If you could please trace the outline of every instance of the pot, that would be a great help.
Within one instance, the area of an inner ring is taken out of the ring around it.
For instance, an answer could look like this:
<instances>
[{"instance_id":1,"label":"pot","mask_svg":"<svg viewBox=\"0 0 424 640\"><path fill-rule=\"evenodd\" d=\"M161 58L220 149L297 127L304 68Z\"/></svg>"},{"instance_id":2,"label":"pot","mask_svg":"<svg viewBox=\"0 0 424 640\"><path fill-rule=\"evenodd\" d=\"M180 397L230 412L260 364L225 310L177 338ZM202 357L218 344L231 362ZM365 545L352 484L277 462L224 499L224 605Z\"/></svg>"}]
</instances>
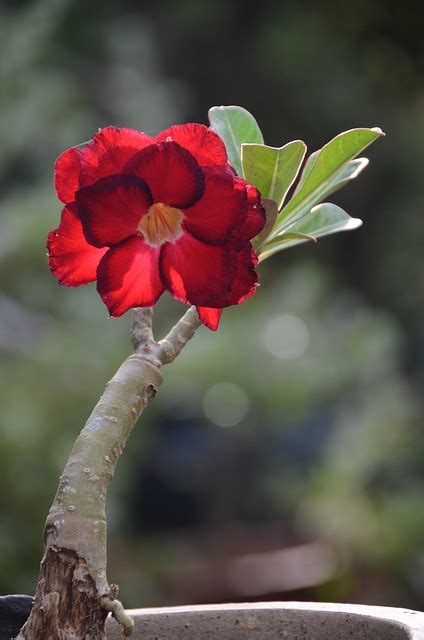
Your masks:
<instances>
[{"instance_id":1,"label":"pot","mask_svg":"<svg viewBox=\"0 0 424 640\"><path fill-rule=\"evenodd\" d=\"M397 608L357 605L301 602L303 603L273 603L233 604L145 609L136 609L129 612L135 621L134 640L328 640L424 640L424 613ZM0 599L0 640L8 640L16 634L28 615L32 604L32 598L25 596L7 596ZM111 617L107 623L107 640L122 640L121 628Z\"/></svg>"},{"instance_id":2,"label":"pot","mask_svg":"<svg viewBox=\"0 0 424 640\"><path fill-rule=\"evenodd\" d=\"M424 640L424 613L396 608L341 604L315 603L256 603L254 604L234 604L147 609L138 609L127 612L135 619L135 630L132 636L133 640L315 640ZM120 628L114 620L108 620L107 634L108 640L122 640Z\"/></svg>"}]
</instances>

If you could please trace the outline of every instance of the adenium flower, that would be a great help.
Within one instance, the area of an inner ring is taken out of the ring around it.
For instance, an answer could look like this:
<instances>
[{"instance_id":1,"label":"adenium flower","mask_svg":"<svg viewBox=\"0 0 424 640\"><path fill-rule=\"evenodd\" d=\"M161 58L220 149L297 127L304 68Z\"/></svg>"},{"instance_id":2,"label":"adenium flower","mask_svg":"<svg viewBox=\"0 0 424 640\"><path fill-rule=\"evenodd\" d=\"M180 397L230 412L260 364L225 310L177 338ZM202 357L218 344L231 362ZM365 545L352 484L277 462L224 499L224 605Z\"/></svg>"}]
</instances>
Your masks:
<instances>
[{"instance_id":1,"label":"adenium flower","mask_svg":"<svg viewBox=\"0 0 424 640\"><path fill-rule=\"evenodd\" d=\"M217 329L223 307L242 303L254 293L258 282L256 270L257 260L250 241L263 228L265 216L257 189L236 175L228 163L224 143L211 129L199 124L174 125L155 137L134 130L112 127L101 129L86 146L69 148L57 159L55 167L55 187L58 198L65 204L59 227L48 234L49 266L61 285L78 286L97 280L97 290L112 316L120 316L130 308L154 305L165 290L182 302L196 305L201 322L213 330Z\"/></svg>"}]
</instances>

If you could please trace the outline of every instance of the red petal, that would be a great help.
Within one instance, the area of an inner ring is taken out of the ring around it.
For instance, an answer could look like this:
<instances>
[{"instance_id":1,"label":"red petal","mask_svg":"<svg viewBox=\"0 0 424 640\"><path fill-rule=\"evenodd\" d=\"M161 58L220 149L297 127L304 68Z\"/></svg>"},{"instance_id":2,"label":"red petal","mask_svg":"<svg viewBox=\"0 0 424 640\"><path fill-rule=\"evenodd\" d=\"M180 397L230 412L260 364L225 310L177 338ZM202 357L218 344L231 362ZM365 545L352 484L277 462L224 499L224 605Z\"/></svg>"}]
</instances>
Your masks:
<instances>
[{"instance_id":1,"label":"red petal","mask_svg":"<svg viewBox=\"0 0 424 640\"><path fill-rule=\"evenodd\" d=\"M95 134L91 142L83 150L81 162L80 186L86 186L92 184L102 177L123 173L123 169L128 160L134 155L149 145L155 142L153 138L144 133L130 129L110 126L100 130L99 133Z\"/></svg>"},{"instance_id":2,"label":"red petal","mask_svg":"<svg viewBox=\"0 0 424 640\"><path fill-rule=\"evenodd\" d=\"M75 193L79 186L79 177L81 165L81 156L82 152L80 148L75 147L71 147L61 154L55 163L54 172L54 183L57 196L63 203L67 204L73 202L75 198Z\"/></svg>"},{"instance_id":3,"label":"red petal","mask_svg":"<svg viewBox=\"0 0 424 640\"><path fill-rule=\"evenodd\" d=\"M130 308L154 305L165 289L159 275L158 262L160 249L151 247L140 236L133 236L107 251L100 263L97 271L98 291L112 316L120 316Z\"/></svg>"},{"instance_id":4,"label":"red petal","mask_svg":"<svg viewBox=\"0 0 424 640\"><path fill-rule=\"evenodd\" d=\"M135 155L128 163L125 168L125 172L136 175L144 180L148 185L152 193L154 202L160 202L170 206L181 208L190 207L202 196L204 189L204 179L203 174L194 156L175 142L162 142L150 146Z\"/></svg>"},{"instance_id":5,"label":"red petal","mask_svg":"<svg viewBox=\"0 0 424 640\"><path fill-rule=\"evenodd\" d=\"M241 303L250 297L255 293L258 282L258 276L255 270L258 262L257 258L250 244L237 254L237 272L230 292L223 302L223 307ZM197 310L200 321L206 326L214 331L218 328L222 314L223 309L198 306Z\"/></svg>"},{"instance_id":6,"label":"red petal","mask_svg":"<svg viewBox=\"0 0 424 640\"><path fill-rule=\"evenodd\" d=\"M222 306L221 301L229 292L235 276L237 259L235 252L232 248L207 245L197 240L186 231L175 243L167 243L162 248L160 263L160 269L162 280L167 288L174 297L182 301L202 306L218 307Z\"/></svg>"},{"instance_id":7,"label":"red petal","mask_svg":"<svg viewBox=\"0 0 424 640\"><path fill-rule=\"evenodd\" d=\"M203 195L194 206L184 210L185 218L184 223L187 229L198 239L208 244L224 244L229 242L235 235L238 229L244 224L247 214L247 200L245 191L236 187L232 176L222 171L205 168L203 171L205 179L205 190Z\"/></svg>"},{"instance_id":8,"label":"red petal","mask_svg":"<svg viewBox=\"0 0 424 640\"><path fill-rule=\"evenodd\" d=\"M240 304L244 301L252 296L255 292L258 284L259 278L255 268L258 263L257 257L250 243L237 253L237 271L232 288L228 296L226 306Z\"/></svg>"},{"instance_id":9,"label":"red petal","mask_svg":"<svg viewBox=\"0 0 424 640\"><path fill-rule=\"evenodd\" d=\"M156 136L156 139L160 141L174 141L192 153L201 166L212 165L226 167L228 162L225 146L222 140L214 131L202 124L190 123L181 125L175 125L163 131Z\"/></svg>"},{"instance_id":10,"label":"red petal","mask_svg":"<svg viewBox=\"0 0 424 640\"><path fill-rule=\"evenodd\" d=\"M266 215L265 210L261 204L261 196L258 189L243 179L237 178L235 179L239 189L244 190L247 195L248 211L245 221L235 239L236 247L241 248L247 242L259 234L265 225L266 219Z\"/></svg>"},{"instance_id":11,"label":"red petal","mask_svg":"<svg viewBox=\"0 0 424 640\"><path fill-rule=\"evenodd\" d=\"M60 284L68 286L77 286L86 284L96 279L96 270L100 260L105 253L106 249L99 249L88 244L84 236L81 222L76 211L75 205L71 204L65 207L62 212L61 222L58 228L49 233L47 241L50 268L54 276L58 279Z\"/></svg>"},{"instance_id":12,"label":"red petal","mask_svg":"<svg viewBox=\"0 0 424 640\"><path fill-rule=\"evenodd\" d=\"M137 233L137 225L152 203L151 194L145 182L134 176L122 175L104 177L91 186L81 188L76 194L76 203L80 217L82 221L85 235L90 244L99 247L117 244L129 236Z\"/></svg>"},{"instance_id":13,"label":"red petal","mask_svg":"<svg viewBox=\"0 0 424 640\"><path fill-rule=\"evenodd\" d=\"M198 315L200 320L205 326L214 331L216 331L219 325L223 309L198 306L197 309Z\"/></svg>"}]
</instances>

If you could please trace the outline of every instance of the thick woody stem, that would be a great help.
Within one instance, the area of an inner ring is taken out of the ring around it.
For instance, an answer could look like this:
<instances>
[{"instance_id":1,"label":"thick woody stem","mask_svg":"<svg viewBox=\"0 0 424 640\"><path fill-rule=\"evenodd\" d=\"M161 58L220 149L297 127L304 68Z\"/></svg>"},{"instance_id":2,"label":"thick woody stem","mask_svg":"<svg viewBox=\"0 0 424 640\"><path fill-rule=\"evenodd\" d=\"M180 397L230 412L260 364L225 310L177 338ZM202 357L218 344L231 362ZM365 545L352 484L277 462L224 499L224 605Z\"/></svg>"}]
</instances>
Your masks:
<instances>
[{"instance_id":1,"label":"thick woody stem","mask_svg":"<svg viewBox=\"0 0 424 640\"><path fill-rule=\"evenodd\" d=\"M18 640L100 640L104 637L104 623L108 610L122 623L125 635L131 634L131 622L116 597L117 588L109 585L106 576L106 493L129 435L143 410L155 396L162 382L161 365L173 361L200 325L192 307L163 340L158 344L152 337L152 309L134 309L131 334L134 351L124 362L110 381L75 443L65 468L45 525L45 549L34 605L30 617L18 636Z\"/></svg>"}]
</instances>

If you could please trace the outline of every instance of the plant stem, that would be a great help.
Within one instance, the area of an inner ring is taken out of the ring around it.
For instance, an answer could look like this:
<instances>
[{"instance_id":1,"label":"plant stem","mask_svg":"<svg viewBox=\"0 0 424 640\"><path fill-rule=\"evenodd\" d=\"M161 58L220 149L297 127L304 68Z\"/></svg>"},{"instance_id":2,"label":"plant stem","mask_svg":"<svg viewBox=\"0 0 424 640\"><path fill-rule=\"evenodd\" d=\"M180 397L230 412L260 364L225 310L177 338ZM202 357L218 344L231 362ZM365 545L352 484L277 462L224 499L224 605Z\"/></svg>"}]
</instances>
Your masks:
<instances>
[{"instance_id":1,"label":"plant stem","mask_svg":"<svg viewBox=\"0 0 424 640\"><path fill-rule=\"evenodd\" d=\"M105 511L107 490L128 437L143 410L155 396L162 382L161 366L174 360L199 326L196 310L192 306L161 342L156 342L152 335L152 309L134 309L130 335L135 352L127 358L107 385L105 390L78 437L67 462L45 525L45 547L33 609L27 622L19 633L18 640L99 640L104 638L104 623L109 610L123 625L125 636L131 632L131 623L116 598L118 587L108 584L106 574L107 556L106 543L107 529Z\"/></svg>"},{"instance_id":2,"label":"plant stem","mask_svg":"<svg viewBox=\"0 0 424 640\"><path fill-rule=\"evenodd\" d=\"M186 344L193 336L196 330L201 324L198 318L196 308L192 305L188 310L171 330L164 339L161 340L158 344L159 350L158 354L162 364L167 364L172 362L179 354Z\"/></svg>"}]
</instances>

